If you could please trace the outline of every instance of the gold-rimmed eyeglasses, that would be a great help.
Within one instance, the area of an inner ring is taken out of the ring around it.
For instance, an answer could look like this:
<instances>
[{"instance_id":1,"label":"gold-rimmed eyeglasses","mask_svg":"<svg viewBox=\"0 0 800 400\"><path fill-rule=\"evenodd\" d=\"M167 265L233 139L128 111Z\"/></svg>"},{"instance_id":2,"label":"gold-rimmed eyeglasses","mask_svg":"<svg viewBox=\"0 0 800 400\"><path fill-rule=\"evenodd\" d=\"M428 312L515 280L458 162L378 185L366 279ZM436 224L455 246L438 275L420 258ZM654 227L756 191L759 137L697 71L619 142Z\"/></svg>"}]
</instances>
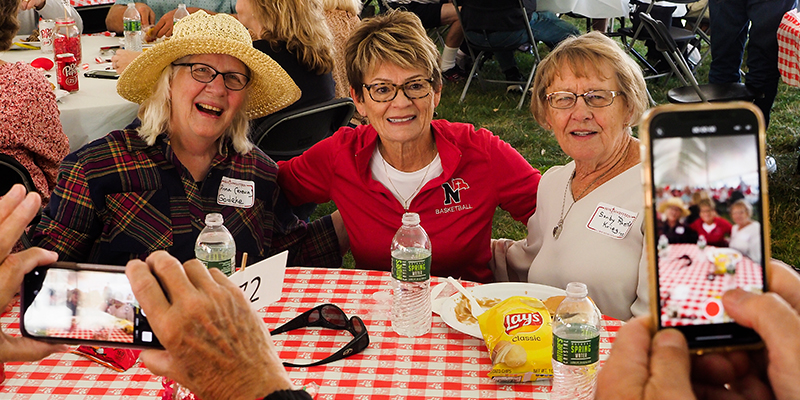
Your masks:
<instances>
[{"instance_id":1,"label":"gold-rimmed eyeglasses","mask_svg":"<svg viewBox=\"0 0 800 400\"><path fill-rule=\"evenodd\" d=\"M427 96L431 93L433 79L418 79L406 82L400 85L389 83L377 83L369 85L363 83L363 87L367 89L370 97L373 101L380 102L388 102L393 100L397 97L398 90L402 90L405 96L411 100L423 98Z\"/></svg>"},{"instance_id":2,"label":"gold-rimmed eyeglasses","mask_svg":"<svg viewBox=\"0 0 800 400\"><path fill-rule=\"evenodd\" d=\"M568 109L573 107L577 102L578 97L583 97L585 102L589 107L598 108L610 106L613 102L615 97L622 95L625 96L624 92L608 90L593 90L582 94L578 94L566 91L558 91L546 94L546 98L550 106L557 109Z\"/></svg>"}]
</instances>

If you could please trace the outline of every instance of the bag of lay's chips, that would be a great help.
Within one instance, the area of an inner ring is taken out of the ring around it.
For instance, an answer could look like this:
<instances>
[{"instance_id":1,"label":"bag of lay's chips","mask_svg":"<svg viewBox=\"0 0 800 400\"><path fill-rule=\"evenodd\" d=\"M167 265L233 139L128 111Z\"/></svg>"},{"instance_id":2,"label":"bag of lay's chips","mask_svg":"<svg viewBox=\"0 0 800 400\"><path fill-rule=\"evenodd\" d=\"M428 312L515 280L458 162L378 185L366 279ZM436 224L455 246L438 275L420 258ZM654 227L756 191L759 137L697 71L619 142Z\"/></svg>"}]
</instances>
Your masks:
<instances>
[{"instance_id":1,"label":"bag of lay's chips","mask_svg":"<svg viewBox=\"0 0 800 400\"><path fill-rule=\"evenodd\" d=\"M488 310L478 317L479 325L492 360L493 366L488 375L495 381L504 383L515 382L523 382L552 377L552 330L550 314L544 304L538 299L521 296L514 296L505 300Z\"/></svg>"}]
</instances>

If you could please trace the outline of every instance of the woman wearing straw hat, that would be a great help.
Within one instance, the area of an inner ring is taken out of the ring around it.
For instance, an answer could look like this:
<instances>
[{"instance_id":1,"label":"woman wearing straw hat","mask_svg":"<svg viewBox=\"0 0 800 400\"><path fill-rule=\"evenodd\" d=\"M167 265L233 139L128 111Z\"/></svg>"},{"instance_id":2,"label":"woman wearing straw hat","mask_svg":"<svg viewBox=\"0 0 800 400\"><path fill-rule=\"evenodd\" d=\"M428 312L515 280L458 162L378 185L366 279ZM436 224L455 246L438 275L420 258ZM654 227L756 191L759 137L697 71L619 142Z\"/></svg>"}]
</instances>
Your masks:
<instances>
[{"instance_id":1,"label":"woman wearing straw hat","mask_svg":"<svg viewBox=\"0 0 800 400\"><path fill-rule=\"evenodd\" d=\"M334 224L341 225L338 216L323 218L309 225L296 220L276 182L277 165L247 139L248 121L284 108L299 98L300 91L283 69L269 57L254 48L246 28L228 14L209 15L198 10L176 26L172 38L154 46L133 61L119 79L117 89L122 97L141 104L138 116L142 122L140 128L115 131L69 155L61 166L59 181L33 240L40 246L58 252L62 260L88 261L123 265L131 258L143 258L155 250L165 249L183 262L194 257L194 244L207 213L222 213L225 225L235 238L238 261L244 251L255 261L288 248L292 265L340 266L341 258Z\"/></svg>"},{"instance_id":2,"label":"woman wearing straw hat","mask_svg":"<svg viewBox=\"0 0 800 400\"><path fill-rule=\"evenodd\" d=\"M659 204L658 211L661 216L661 220L658 225L658 236L665 235L671 244L680 243L696 243L698 238L696 232L688 227L683 221L690 213L680 198L676 197L671 197Z\"/></svg>"}]
</instances>

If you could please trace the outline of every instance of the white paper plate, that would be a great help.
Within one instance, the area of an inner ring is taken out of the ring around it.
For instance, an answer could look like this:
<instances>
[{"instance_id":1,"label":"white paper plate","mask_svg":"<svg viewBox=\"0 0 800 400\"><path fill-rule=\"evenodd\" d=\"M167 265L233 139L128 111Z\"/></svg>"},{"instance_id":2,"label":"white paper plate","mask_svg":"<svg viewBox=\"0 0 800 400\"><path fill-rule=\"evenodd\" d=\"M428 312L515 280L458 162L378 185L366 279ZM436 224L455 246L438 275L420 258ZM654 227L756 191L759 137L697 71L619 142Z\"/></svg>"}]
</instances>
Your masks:
<instances>
[{"instance_id":1,"label":"white paper plate","mask_svg":"<svg viewBox=\"0 0 800 400\"><path fill-rule=\"evenodd\" d=\"M713 264L718 256L725 255L730 259L733 265L736 265L742 258L742 254L738 251L732 248L708 247L704 251L709 262Z\"/></svg>"},{"instance_id":2,"label":"white paper plate","mask_svg":"<svg viewBox=\"0 0 800 400\"><path fill-rule=\"evenodd\" d=\"M16 43L21 43L25 45L36 47L38 50L41 46L40 41L27 42L25 41L29 35L17 35L14 39L10 48L14 50L33 50L29 48L17 45Z\"/></svg>"},{"instance_id":3,"label":"white paper plate","mask_svg":"<svg viewBox=\"0 0 800 400\"><path fill-rule=\"evenodd\" d=\"M468 288L476 298L494 298L504 300L513 296L524 296L533 297L543 300L553 296L566 295L564 290L554 287L539 284L527 283L493 283L474 287ZM447 325L458 331L477 338L483 339L478 323L463 323L458 320L455 314L455 309L457 302L461 295L457 293L446 299L442 305L440 315Z\"/></svg>"}]
</instances>

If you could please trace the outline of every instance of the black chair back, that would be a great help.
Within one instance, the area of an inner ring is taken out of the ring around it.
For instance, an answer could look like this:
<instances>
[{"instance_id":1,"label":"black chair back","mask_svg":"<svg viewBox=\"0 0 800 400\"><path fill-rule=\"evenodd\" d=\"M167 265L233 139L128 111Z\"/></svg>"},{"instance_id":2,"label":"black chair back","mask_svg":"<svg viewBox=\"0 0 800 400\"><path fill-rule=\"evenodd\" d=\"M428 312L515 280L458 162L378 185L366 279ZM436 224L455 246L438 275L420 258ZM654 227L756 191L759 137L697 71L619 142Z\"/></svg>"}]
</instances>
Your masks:
<instances>
[{"instance_id":1,"label":"black chair back","mask_svg":"<svg viewBox=\"0 0 800 400\"><path fill-rule=\"evenodd\" d=\"M342 126L346 125L350 120L355 110L355 105L351 98L339 98L310 107L284 112L278 112L268 118L252 130L252 138L254 143L275 161L286 160L301 154L316 143L331 135Z\"/></svg>"},{"instance_id":2,"label":"black chair back","mask_svg":"<svg viewBox=\"0 0 800 400\"><path fill-rule=\"evenodd\" d=\"M5 195L11 188L14 184L23 184L26 188L28 192L36 191L32 178L28 170L20 162L10 155L0 153L0 182L0 196ZM27 234L24 231L20 239L25 248L30 248L32 245ZM39 219L37 218L28 226L32 226Z\"/></svg>"}]
</instances>

